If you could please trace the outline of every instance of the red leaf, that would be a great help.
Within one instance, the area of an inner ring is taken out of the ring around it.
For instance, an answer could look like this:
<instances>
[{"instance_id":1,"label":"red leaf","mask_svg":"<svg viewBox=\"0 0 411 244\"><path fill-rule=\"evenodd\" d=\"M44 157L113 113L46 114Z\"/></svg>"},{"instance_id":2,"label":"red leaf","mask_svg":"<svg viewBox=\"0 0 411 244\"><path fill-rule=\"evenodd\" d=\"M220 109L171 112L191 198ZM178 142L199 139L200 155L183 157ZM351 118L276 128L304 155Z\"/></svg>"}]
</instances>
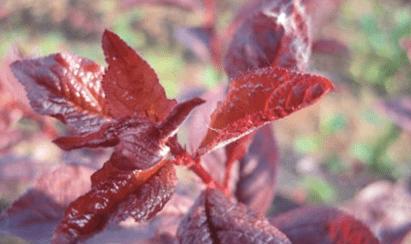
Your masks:
<instances>
[{"instance_id":1,"label":"red leaf","mask_svg":"<svg viewBox=\"0 0 411 244\"><path fill-rule=\"evenodd\" d=\"M345 203L344 209L365 223L378 236L382 243L393 244L410 243L406 241L406 235L411 232L411 210L410 206L411 198L411 193L410 182L409 181L401 181L395 184L389 181L379 181L371 183L358 192L355 197L346 204Z\"/></svg>"},{"instance_id":2,"label":"red leaf","mask_svg":"<svg viewBox=\"0 0 411 244\"><path fill-rule=\"evenodd\" d=\"M145 150L149 149L152 153L147 156L154 156L164 149L162 141L172 136L177 132L178 128L184 121L192 110L192 109L201 104L205 101L197 97L175 106L167 118L157 126L154 126L151 122L135 118L120 120L103 125L98 131L75 136L61 137L53 141L64 150L68 150L86 147L111 147L116 145L121 141L124 149L129 148L133 148L130 153L137 154L141 157L143 157L140 152L145 148ZM141 161L149 163L153 160L146 158ZM140 143L142 142L147 142L144 144ZM154 162L158 161L157 158ZM141 150L135 150L139 148ZM141 142L137 144L136 142Z\"/></svg>"},{"instance_id":3,"label":"red leaf","mask_svg":"<svg viewBox=\"0 0 411 244\"><path fill-rule=\"evenodd\" d=\"M97 181L94 177L93 179L92 190L73 201L66 210L64 217L58 226L53 237L53 243L70 243L80 239L86 238L104 228L110 218L122 202L126 201L129 195L134 193L150 181L165 165L171 162L164 160L145 170L138 170L126 171L117 169L112 167L110 170L104 169L106 174Z\"/></svg>"},{"instance_id":4,"label":"red leaf","mask_svg":"<svg viewBox=\"0 0 411 244\"><path fill-rule=\"evenodd\" d=\"M225 187L229 187L230 182L231 178L232 168L237 161L242 159L247 152L250 144L254 136L254 134L249 134L229 144L224 148L225 150L225 157L226 155L225 166L224 185Z\"/></svg>"},{"instance_id":5,"label":"red leaf","mask_svg":"<svg viewBox=\"0 0 411 244\"><path fill-rule=\"evenodd\" d=\"M173 109L167 118L160 124L158 128L159 128L161 136L161 138L167 138L173 136L176 132L178 128L184 121L187 117L190 112L196 107L204 103L205 101L201 99L196 97L196 98L191 99L182 103L180 103L176 106Z\"/></svg>"},{"instance_id":6,"label":"red leaf","mask_svg":"<svg viewBox=\"0 0 411 244\"><path fill-rule=\"evenodd\" d=\"M109 120L107 111L104 105L104 94L101 88L101 83L103 71L102 67L87 59L67 54L55 54L43 58L22 60L14 62L11 66L13 72L19 81L24 85L32 107L38 113L54 117L67 124L74 130L78 132L89 132L98 129L100 125Z\"/></svg>"},{"instance_id":7,"label":"red leaf","mask_svg":"<svg viewBox=\"0 0 411 244\"><path fill-rule=\"evenodd\" d=\"M302 70L306 68L310 52L310 48L311 42L309 38L305 14L300 2L295 0L281 0L277 1L261 1L248 8L252 12L247 14L248 17L243 19L242 24L238 27L230 44L224 60L224 67L229 77L233 78L242 73L259 68L271 66L278 66L291 69Z\"/></svg>"},{"instance_id":8,"label":"red leaf","mask_svg":"<svg viewBox=\"0 0 411 244\"><path fill-rule=\"evenodd\" d=\"M264 215L271 206L274 198L275 192L277 168L278 154L277 144L274 137L271 127L268 125L258 130L250 147L249 151L246 155L240 162L238 178L236 186L235 195L238 201L246 205L257 212Z\"/></svg>"},{"instance_id":9,"label":"red leaf","mask_svg":"<svg viewBox=\"0 0 411 244\"><path fill-rule=\"evenodd\" d=\"M129 195L125 201L120 204L115 214L115 219L118 221L124 220L128 217L133 217L136 222L151 219L156 213L160 211L169 200L174 193L176 185L176 174L173 165L169 164L160 169L156 175L151 178L135 192Z\"/></svg>"},{"instance_id":10,"label":"red leaf","mask_svg":"<svg viewBox=\"0 0 411 244\"><path fill-rule=\"evenodd\" d=\"M158 80L157 76L153 70L139 55L114 33L106 30L103 35L102 45L107 62L109 66L104 75L103 82L103 88L107 97L107 104L110 114L114 117L119 119L126 117L135 116L147 118L154 122L162 121L169 113L175 105L177 101L167 99L165 92Z\"/></svg>"},{"instance_id":11,"label":"red leaf","mask_svg":"<svg viewBox=\"0 0 411 244\"><path fill-rule=\"evenodd\" d=\"M282 118L317 101L320 97L332 90L333 87L331 81L323 77L319 76L294 72L280 68L264 68L243 75L232 81L227 95L224 101L219 104L216 110L212 114L208 132L199 147L197 153L201 155L213 149L227 144L245 135L250 133L259 127L274 120Z\"/></svg>"},{"instance_id":12,"label":"red leaf","mask_svg":"<svg viewBox=\"0 0 411 244\"><path fill-rule=\"evenodd\" d=\"M333 208L317 207L313 208L302 208L288 212L272 219L271 223L276 227L287 235L291 242L296 244L325 243L347 243L378 244L379 242L373 235L371 231L362 223L351 216L343 212Z\"/></svg>"},{"instance_id":13,"label":"red leaf","mask_svg":"<svg viewBox=\"0 0 411 244\"><path fill-rule=\"evenodd\" d=\"M202 193L186 217L181 223L177 232L177 236L181 244L188 243L278 243L290 243L286 236L268 223L266 219L254 213L241 204L235 204L231 202L222 193L212 189L208 189Z\"/></svg>"},{"instance_id":14,"label":"red leaf","mask_svg":"<svg viewBox=\"0 0 411 244\"><path fill-rule=\"evenodd\" d=\"M48 243L50 239L53 230L58 221L63 216L64 210L68 203L80 195L86 192L90 185L89 177L91 173L91 170L82 166L70 165L63 165L52 172L45 174L39 178L33 188L29 189L26 193L12 204L12 206L3 213L0 219L0 229L36 243Z\"/></svg>"},{"instance_id":15,"label":"red leaf","mask_svg":"<svg viewBox=\"0 0 411 244\"><path fill-rule=\"evenodd\" d=\"M97 131L83 134L79 135L71 136L60 137L52 141L63 150L69 150L87 147L92 147L90 148L99 147L110 147L118 144L118 138L115 134L113 127L115 125L111 124L105 124Z\"/></svg>"}]
</instances>

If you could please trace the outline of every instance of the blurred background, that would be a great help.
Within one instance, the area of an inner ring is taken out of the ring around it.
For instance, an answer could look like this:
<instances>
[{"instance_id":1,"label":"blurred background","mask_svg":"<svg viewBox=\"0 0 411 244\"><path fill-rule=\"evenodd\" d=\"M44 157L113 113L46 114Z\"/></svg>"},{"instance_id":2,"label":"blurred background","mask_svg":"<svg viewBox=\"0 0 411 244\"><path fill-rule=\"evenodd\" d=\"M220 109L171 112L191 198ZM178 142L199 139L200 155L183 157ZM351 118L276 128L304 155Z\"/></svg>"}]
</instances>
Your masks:
<instances>
[{"instance_id":1,"label":"blurred background","mask_svg":"<svg viewBox=\"0 0 411 244\"><path fill-rule=\"evenodd\" d=\"M346 0L307 0L307 9L310 17L313 42L309 71L330 77L336 83L336 90L315 105L273 124L280 153L278 192L282 197L298 204L309 203L323 203L339 205L351 200L364 188L375 182L387 184L391 187L399 185L411 190L411 2L407 0L370 0L366 1ZM61 0L57 1L41 0L2 0L0 9L0 209L4 209L23 192L44 170L67 161L74 161L92 165L94 160L104 161L106 154L90 151L64 153L50 141L64 130L56 121L35 115L30 108L8 67L11 61L21 57L45 56L52 53L66 51L94 60L103 65L104 61L100 43L101 34L105 28L114 31L140 53L155 69L169 97L181 98L227 84L227 77L213 63L213 54L209 52L210 32L224 31L243 1L235 0L218 0L215 15L209 13L201 1L147 1L131 0L113 1ZM212 22L214 30L209 29Z\"/></svg>"}]
</instances>

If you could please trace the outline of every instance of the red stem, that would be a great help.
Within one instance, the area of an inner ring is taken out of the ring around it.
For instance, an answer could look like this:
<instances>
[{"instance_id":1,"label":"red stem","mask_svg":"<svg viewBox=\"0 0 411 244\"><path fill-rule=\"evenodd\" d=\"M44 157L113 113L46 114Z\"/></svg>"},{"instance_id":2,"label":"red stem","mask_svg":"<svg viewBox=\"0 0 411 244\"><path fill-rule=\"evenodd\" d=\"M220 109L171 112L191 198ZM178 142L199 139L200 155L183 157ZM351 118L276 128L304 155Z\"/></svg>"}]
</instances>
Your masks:
<instances>
[{"instance_id":1,"label":"red stem","mask_svg":"<svg viewBox=\"0 0 411 244\"><path fill-rule=\"evenodd\" d=\"M216 188L224 192L229 197L229 193L228 188L224 187L214 179L202 165L201 165L199 157L194 157L187 152L179 143L175 136L169 140L168 144L171 148L171 152L177 160L176 159L176 164L183 165L187 167L199 177L207 187Z\"/></svg>"}]
</instances>

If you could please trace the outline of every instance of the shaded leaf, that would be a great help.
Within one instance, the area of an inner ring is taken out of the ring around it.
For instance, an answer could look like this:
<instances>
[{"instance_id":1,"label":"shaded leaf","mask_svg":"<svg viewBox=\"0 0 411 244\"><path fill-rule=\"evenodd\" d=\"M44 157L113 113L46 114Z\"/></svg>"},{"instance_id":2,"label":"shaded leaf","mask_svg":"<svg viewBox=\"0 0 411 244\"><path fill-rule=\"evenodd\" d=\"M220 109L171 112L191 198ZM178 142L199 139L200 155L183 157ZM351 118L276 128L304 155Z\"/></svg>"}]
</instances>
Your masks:
<instances>
[{"instance_id":1,"label":"shaded leaf","mask_svg":"<svg viewBox=\"0 0 411 244\"><path fill-rule=\"evenodd\" d=\"M58 226L54 234L53 239L53 243L69 243L81 239L87 238L104 228L111 217L121 203L127 200L128 196L140 189L167 164L169 164L169 161L164 160L145 170L138 170L126 171L117 169L108 164L99 171L105 170L105 173L98 178L92 177L92 189L88 192L78 198L69 205L65 212L64 217ZM108 166L112 167L108 171ZM166 200L167 196L163 199Z\"/></svg>"},{"instance_id":2,"label":"shaded leaf","mask_svg":"<svg viewBox=\"0 0 411 244\"><path fill-rule=\"evenodd\" d=\"M7 232L33 242L34 243L48 243L57 222L63 217L64 209L70 202L80 195L86 192L90 185L89 177L92 171L86 167L75 165L62 165L55 170L42 176L37 180L36 184L17 200L4 212L0 218L0 229Z\"/></svg>"},{"instance_id":3,"label":"shaded leaf","mask_svg":"<svg viewBox=\"0 0 411 244\"><path fill-rule=\"evenodd\" d=\"M211 120L207 134L200 144L197 153L201 155L213 149L227 144L245 135L250 133L259 127L274 120L282 118L317 101L321 96L331 91L333 87L331 81L323 77L314 75L297 73L281 68L264 68L243 75L232 81L226 98L221 102L211 116Z\"/></svg>"},{"instance_id":4,"label":"shaded leaf","mask_svg":"<svg viewBox=\"0 0 411 244\"><path fill-rule=\"evenodd\" d=\"M229 186L232 175L231 177L232 172L231 172L234 165L237 161L242 159L247 152L250 144L252 141L254 134L249 134L229 144L224 148L225 150L225 157L226 155L225 165L224 186L227 187Z\"/></svg>"},{"instance_id":5,"label":"shaded leaf","mask_svg":"<svg viewBox=\"0 0 411 244\"><path fill-rule=\"evenodd\" d=\"M244 158L240 161L238 181L236 185L235 194L236 197L239 202L243 203L255 211L264 215L271 206L274 198L276 187L276 180L278 156L277 144L272 131L271 126L268 125L258 130L251 144L249 151Z\"/></svg>"},{"instance_id":6,"label":"shaded leaf","mask_svg":"<svg viewBox=\"0 0 411 244\"><path fill-rule=\"evenodd\" d=\"M323 207L307 207L290 211L272 219L271 223L281 231L287 235L291 242L297 244L302 243L306 244L315 243L349 243L378 244L379 242L365 225L348 214L336 209Z\"/></svg>"},{"instance_id":7,"label":"shaded leaf","mask_svg":"<svg viewBox=\"0 0 411 244\"><path fill-rule=\"evenodd\" d=\"M411 231L411 208L409 203L411 202L411 187L406 185L405 182L394 184L388 181L377 181L365 187L349 202L345 204L344 209L368 225L373 232L378 236L382 243L392 244L397 243L408 243L406 242L402 242L406 237L407 233Z\"/></svg>"},{"instance_id":8,"label":"shaded leaf","mask_svg":"<svg viewBox=\"0 0 411 244\"><path fill-rule=\"evenodd\" d=\"M253 12L248 14L248 17L242 19L242 23L237 29L227 51L224 61L224 67L226 72L230 78L236 77L242 73L263 67L276 66L298 70L304 70L307 65L308 59L310 55L310 42L304 9L301 5L300 1L292 0L280 0L278 1L260 1L251 5L248 10Z\"/></svg>"},{"instance_id":9,"label":"shaded leaf","mask_svg":"<svg viewBox=\"0 0 411 244\"><path fill-rule=\"evenodd\" d=\"M28 59L14 62L11 66L13 72L17 79L24 85L32 107L35 111L43 115L48 115L56 118L68 125L72 129L80 133L93 131L99 128L101 124L109 120L107 111L104 102L105 97L101 87L101 82L104 69L97 64L87 59L68 54L54 54L46 57L34 59Z\"/></svg>"},{"instance_id":10,"label":"shaded leaf","mask_svg":"<svg viewBox=\"0 0 411 244\"><path fill-rule=\"evenodd\" d=\"M202 61L209 61L211 58L211 42L213 37L214 31L211 27L198 26L200 27L186 27L178 28L175 33L175 37L180 44L194 54L196 58L200 59Z\"/></svg>"},{"instance_id":11,"label":"shaded leaf","mask_svg":"<svg viewBox=\"0 0 411 244\"><path fill-rule=\"evenodd\" d=\"M266 219L254 213L241 204L235 204L225 197L223 193L212 189L207 189L202 193L194 204L187 216L183 220L178 228L177 235L180 243L271 243L290 243L286 236L268 223Z\"/></svg>"},{"instance_id":12,"label":"shaded leaf","mask_svg":"<svg viewBox=\"0 0 411 244\"><path fill-rule=\"evenodd\" d=\"M164 89L160 84L157 76L154 71L139 55L114 33L106 30L103 35L102 45L108 66L103 79L103 88L107 97L106 101L110 113L113 117L118 119L131 116L136 116L146 118L154 122L162 121L169 113L176 104L176 101L167 99Z\"/></svg>"}]
</instances>

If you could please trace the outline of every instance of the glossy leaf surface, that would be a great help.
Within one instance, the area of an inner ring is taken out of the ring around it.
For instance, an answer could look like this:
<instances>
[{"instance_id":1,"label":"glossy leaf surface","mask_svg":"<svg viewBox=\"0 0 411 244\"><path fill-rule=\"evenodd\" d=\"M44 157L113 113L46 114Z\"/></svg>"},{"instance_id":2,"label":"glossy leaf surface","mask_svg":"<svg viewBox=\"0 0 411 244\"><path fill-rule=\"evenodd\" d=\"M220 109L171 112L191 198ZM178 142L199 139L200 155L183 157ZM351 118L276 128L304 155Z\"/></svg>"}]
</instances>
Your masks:
<instances>
[{"instance_id":1,"label":"glossy leaf surface","mask_svg":"<svg viewBox=\"0 0 411 244\"><path fill-rule=\"evenodd\" d=\"M290 243L286 236L279 231L267 222L267 220L249 210L244 206L240 204L235 204L225 197L224 194L216 190L208 189L202 193L188 214L183 220L180 225L177 234L180 243L208 243L212 244L217 243L284 243Z\"/></svg>"},{"instance_id":2,"label":"glossy leaf surface","mask_svg":"<svg viewBox=\"0 0 411 244\"><path fill-rule=\"evenodd\" d=\"M208 132L200 145L197 153L201 155L216 147L223 146L253 131L257 128L267 123L284 117L315 102L322 96L332 90L333 87L331 81L323 77L314 75L299 73L280 68L272 68L270 67L257 70L241 76L231 82L229 90L226 97L212 114Z\"/></svg>"},{"instance_id":3,"label":"glossy leaf surface","mask_svg":"<svg viewBox=\"0 0 411 244\"><path fill-rule=\"evenodd\" d=\"M350 215L336 209L321 207L308 207L300 209L293 210L272 219L271 223L280 230L285 233L292 243L300 244L337 243L335 244L349 243L378 244L379 242L365 225Z\"/></svg>"},{"instance_id":4,"label":"glossy leaf surface","mask_svg":"<svg viewBox=\"0 0 411 244\"><path fill-rule=\"evenodd\" d=\"M224 60L224 67L226 72L231 79L243 73L259 68L273 66L277 66L297 70L305 70L310 54L310 41L304 9L299 1L295 0L279 0L277 1L260 1L256 3L252 3L247 9L246 18L242 18L242 22L236 30Z\"/></svg>"},{"instance_id":5,"label":"glossy leaf surface","mask_svg":"<svg viewBox=\"0 0 411 244\"><path fill-rule=\"evenodd\" d=\"M174 193L177 180L175 171L173 165L169 164L160 169L157 174L152 177L136 191L129 195L125 201L120 204L114 218L118 221L124 220L128 217L133 217L136 222L151 219L156 213L160 211L169 200Z\"/></svg>"},{"instance_id":6,"label":"glossy leaf surface","mask_svg":"<svg viewBox=\"0 0 411 244\"><path fill-rule=\"evenodd\" d=\"M87 193L78 198L69 205L65 212L64 218L58 226L53 237L53 243L69 243L81 239L86 238L105 227L111 216L117 209L120 203L124 202L129 196L140 189L151 180L168 161L163 161L145 170L137 170L127 171L116 169L113 167L109 170L102 168L106 171L103 177L97 179L92 177L92 189Z\"/></svg>"},{"instance_id":7,"label":"glossy leaf surface","mask_svg":"<svg viewBox=\"0 0 411 244\"><path fill-rule=\"evenodd\" d=\"M55 54L46 57L19 61L14 62L11 66L13 72L19 81L24 85L32 107L38 113L52 116L67 124L74 130L80 133L93 131L98 129L103 123L109 120L108 112L104 104L105 96L101 87L101 83L103 72L103 68L94 62L87 59L68 54Z\"/></svg>"},{"instance_id":8,"label":"glossy leaf surface","mask_svg":"<svg viewBox=\"0 0 411 244\"><path fill-rule=\"evenodd\" d=\"M167 99L164 89L160 84L157 76L154 71L139 55L114 33L106 30L103 35L102 45L108 66L103 79L103 88L106 93L107 99L107 104L110 114L116 118L122 118L132 116L144 117L149 119L154 122L160 121L164 119L176 104L176 101Z\"/></svg>"}]
</instances>

